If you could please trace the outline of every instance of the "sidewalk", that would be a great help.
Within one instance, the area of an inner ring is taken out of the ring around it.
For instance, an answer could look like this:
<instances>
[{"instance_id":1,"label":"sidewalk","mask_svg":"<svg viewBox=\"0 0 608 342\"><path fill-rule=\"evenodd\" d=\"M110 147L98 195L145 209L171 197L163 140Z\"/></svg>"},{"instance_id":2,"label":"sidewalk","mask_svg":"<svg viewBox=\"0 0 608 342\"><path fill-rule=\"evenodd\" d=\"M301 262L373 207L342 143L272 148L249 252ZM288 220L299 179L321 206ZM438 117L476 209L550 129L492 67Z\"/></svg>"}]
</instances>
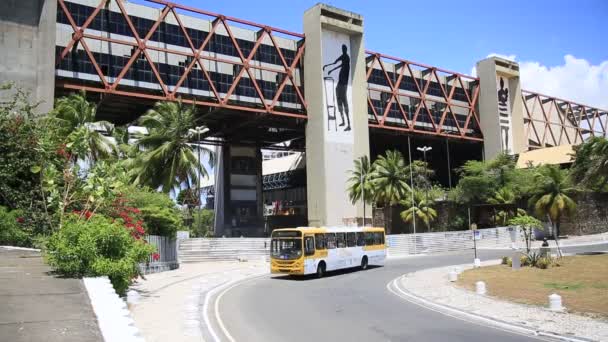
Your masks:
<instances>
[{"instance_id":1,"label":"sidewalk","mask_svg":"<svg viewBox=\"0 0 608 342\"><path fill-rule=\"evenodd\" d=\"M604 233L579 236L571 236L566 239L559 239L559 247L592 245L597 244L608 243L608 232ZM478 247L478 249L511 249L511 244L501 246L488 246ZM525 249L526 247L525 241L523 240L523 236L518 235L516 246L520 249ZM535 249L541 247L543 242L542 240L536 240L532 242L531 247ZM554 248L557 246L554 240L548 240L549 247Z\"/></svg>"},{"instance_id":2,"label":"sidewalk","mask_svg":"<svg viewBox=\"0 0 608 342\"><path fill-rule=\"evenodd\" d=\"M91 306L85 287L80 279L63 279L49 275L50 268L44 264L39 252L24 250L13 250L0 247L0 315L0 340L15 342L23 341L68 342L93 342L102 341L96 318Z\"/></svg>"},{"instance_id":3,"label":"sidewalk","mask_svg":"<svg viewBox=\"0 0 608 342\"><path fill-rule=\"evenodd\" d=\"M141 279L131 288L139 293L141 297L137 303L131 306L131 311L137 327L147 342L166 341L200 341L205 338L204 331L206 330L205 323L201 316L206 293L212 289L234 280L268 272L269 268L268 263L262 261L232 262L210 262L181 264L179 269L165 272L147 275L145 280Z\"/></svg>"}]
</instances>

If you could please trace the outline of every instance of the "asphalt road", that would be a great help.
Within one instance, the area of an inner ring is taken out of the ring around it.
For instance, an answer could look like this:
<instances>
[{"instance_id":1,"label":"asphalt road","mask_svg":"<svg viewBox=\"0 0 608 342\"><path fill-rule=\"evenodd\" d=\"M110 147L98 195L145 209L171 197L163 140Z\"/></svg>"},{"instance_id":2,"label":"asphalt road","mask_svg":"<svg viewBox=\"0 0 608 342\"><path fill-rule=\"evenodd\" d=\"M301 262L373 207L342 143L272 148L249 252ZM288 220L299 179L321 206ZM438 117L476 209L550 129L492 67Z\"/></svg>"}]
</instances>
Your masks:
<instances>
[{"instance_id":1,"label":"asphalt road","mask_svg":"<svg viewBox=\"0 0 608 342\"><path fill-rule=\"evenodd\" d=\"M431 256L420 256L388 260L385 266L362 271L353 271L333 273L322 279L309 278L301 280L283 276L269 276L244 282L226 292L219 303L219 314L226 329L236 341L253 341L399 341L538 341L538 339L479 325L454 318L426 309L397 297L386 289L386 284L402 274L428 268L473 262L472 252ZM566 253L597 250L608 250L608 244L585 247L563 248ZM484 250L478 253L482 260L498 259L509 252Z\"/></svg>"}]
</instances>

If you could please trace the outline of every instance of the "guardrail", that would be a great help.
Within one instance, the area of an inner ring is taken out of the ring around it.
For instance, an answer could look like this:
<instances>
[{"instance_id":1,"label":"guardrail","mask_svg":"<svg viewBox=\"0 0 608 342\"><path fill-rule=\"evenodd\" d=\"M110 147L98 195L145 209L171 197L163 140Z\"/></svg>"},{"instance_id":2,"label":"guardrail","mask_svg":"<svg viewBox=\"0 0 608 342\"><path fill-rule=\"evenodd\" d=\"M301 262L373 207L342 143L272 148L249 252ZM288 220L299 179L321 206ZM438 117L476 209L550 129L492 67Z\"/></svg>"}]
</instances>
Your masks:
<instances>
[{"instance_id":1,"label":"guardrail","mask_svg":"<svg viewBox=\"0 0 608 342\"><path fill-rule=\"evenodd\" d=\"M470 230L464 231L433 232L427 233L391 235L387 235L388 253L391 256L396 256L417 254L436 253L465 250L474 249L474 235L475 233L477 247L508 247L512 242L512 232L518 235L517 228L509 227L498 227L496 228L480 229L475 232Z\"/></svg>"},{"instance_id":2,"label":"guardrail","mask_svg":"<svg viewBox=\"0 0 608 342\"><path fill-rule=\"evenodd\" d=\"M175 269L179 267L177 248L177 239L161 236L149 235L144 238L149 244L156 247L157 251L157 259L153 255L149 256L148 261L139 265L140 271L143 274L147 274L161 272Z\"/></svg>"}]
</instances>

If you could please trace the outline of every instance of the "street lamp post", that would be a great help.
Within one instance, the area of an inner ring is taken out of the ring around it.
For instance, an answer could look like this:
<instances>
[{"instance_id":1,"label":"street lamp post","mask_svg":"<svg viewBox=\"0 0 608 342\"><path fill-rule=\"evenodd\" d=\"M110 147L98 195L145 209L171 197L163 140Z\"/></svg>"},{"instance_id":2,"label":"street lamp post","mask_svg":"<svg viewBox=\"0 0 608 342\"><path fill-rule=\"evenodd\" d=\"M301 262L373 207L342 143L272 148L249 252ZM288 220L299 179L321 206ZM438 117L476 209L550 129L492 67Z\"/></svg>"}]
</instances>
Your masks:
<instances>
[{"instance_id":1,"label":"street lamp post","mask_svg":"<svg viewBox=\"0 0 608 342\"><path fill-rule=\"evenodd\" d=\"M433 147L428 146L424 146L422 147L418 147L417 150L423 152L423 156L425 164L425 174L426 174L427 178L426 180L428 184L425 188L425 192L426 204L428 207L428 197L429 187L430 183L428 179L428 173L426 170L426 168L428 168L427 162L426 153L431 151ZM429 229L430 231L430 226Z\"/></svg>"},{"instance_id":2,"label":"street lamp post","mask_svg":"<svg viewBox=\"0 0 608 342\"><path fill-rule=\"evenodd\" d=\"M366 226L365 222L366 216L365 194L365 187L364 189L365 183L363 173L364 172L360 172L360 181L361 193L363 205L363 224L364 228Z\"/></svg>"},{"instance_id":3,"label":"street lamp post","mask_svg":"<svg viewBox=\"0 0 608 342\"><path fill-rule=\"evenodd\" d=\"M197 134L197 153L198 157L199 169L198 167L199 174L197 182L197 194L199 202L198 205L198 222L197 229L200 234L202 222L201 219L201 207L202 203L201 194L201 188L202 168L200 138L201 134L207 133L209 130L209 128L202 126L198 126L193 129L189 129L188 132L192 135Z\"/></svg>"}]
</instances>

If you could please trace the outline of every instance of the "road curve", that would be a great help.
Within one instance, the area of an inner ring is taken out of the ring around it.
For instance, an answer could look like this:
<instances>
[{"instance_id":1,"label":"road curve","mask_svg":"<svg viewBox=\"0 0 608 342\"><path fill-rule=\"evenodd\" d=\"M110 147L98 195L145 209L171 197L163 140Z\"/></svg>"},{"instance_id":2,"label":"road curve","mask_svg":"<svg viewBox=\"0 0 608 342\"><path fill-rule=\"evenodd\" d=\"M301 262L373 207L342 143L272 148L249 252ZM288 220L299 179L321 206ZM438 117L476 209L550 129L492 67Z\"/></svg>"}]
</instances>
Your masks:
<instances>
[{"instance_id":1,"label":"road curve","mask_svg":"<svg viewBox=\"0 0 608 342\"><path fill-rule=\"evenodd\" d=\"M385 285L402 274L428 268L472 262L472 252L432 256L420 256L389 260L386 266L367 270L334 273L325 278L300 280L282 276L267 276L247 281L232 288L222 296L218 306L218 313L225 328L234 340L251 342L260 341L405 341L538 341L539 339L475 324L446 316L401 299L388 291ZM497 259L510 251L487 251L480 251L481 260ZM593 250L608 250L607 244L587 247L564 248L569 253Z\"/></svg>"}]
</instances>

